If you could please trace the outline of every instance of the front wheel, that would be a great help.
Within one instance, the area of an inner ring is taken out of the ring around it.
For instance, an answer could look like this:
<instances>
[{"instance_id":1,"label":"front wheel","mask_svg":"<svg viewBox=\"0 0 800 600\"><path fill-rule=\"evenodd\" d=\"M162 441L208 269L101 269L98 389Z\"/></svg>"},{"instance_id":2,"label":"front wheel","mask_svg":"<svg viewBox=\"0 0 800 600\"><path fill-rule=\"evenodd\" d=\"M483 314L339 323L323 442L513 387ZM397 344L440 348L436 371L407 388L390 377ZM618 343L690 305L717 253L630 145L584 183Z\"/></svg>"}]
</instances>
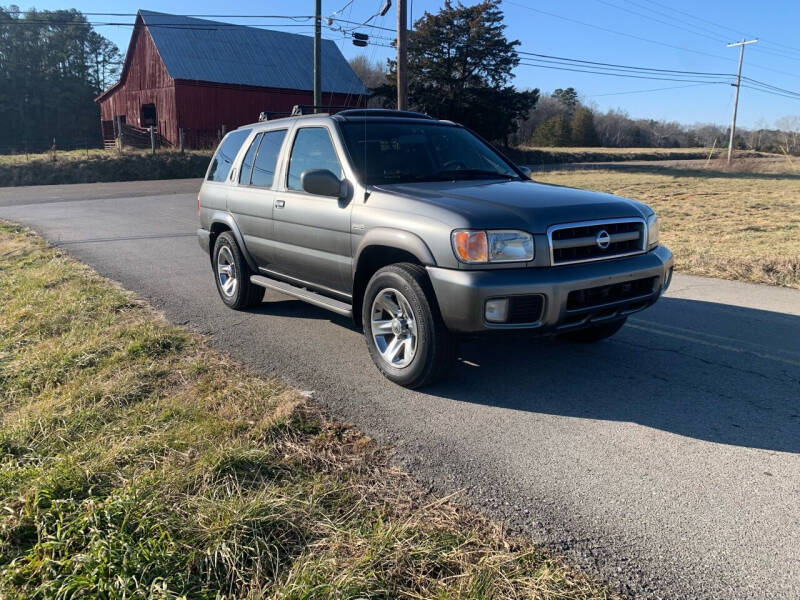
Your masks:
<instances>
[{"instance_id":1,"label":"front wheel","mask_svg":"<svg viewBox=\"0 0 800 600\"><path fill-rule=\"evenodd\" d=\"M456 340L444 325L424 267L409 263L400 263L384 267L375 273L366 288L362 308L362 320L366 342L371 356L378 369L390 380L407 388L417 388L432 383L443 376L454 361L456 350Z\"/></svg>"},{"instance_id":2,"label":"front wheel","mask_svg":"<svg viewBox=\"0 0 800 600\"><path fill-rule=\"evenodd\" d=\"M627 318L609 323L596 325L583 329L558 335L558 337L569 341L585 343L590 343L597 342L612 336L620 330L626 322Z\"/></svg>"}]
</instances>

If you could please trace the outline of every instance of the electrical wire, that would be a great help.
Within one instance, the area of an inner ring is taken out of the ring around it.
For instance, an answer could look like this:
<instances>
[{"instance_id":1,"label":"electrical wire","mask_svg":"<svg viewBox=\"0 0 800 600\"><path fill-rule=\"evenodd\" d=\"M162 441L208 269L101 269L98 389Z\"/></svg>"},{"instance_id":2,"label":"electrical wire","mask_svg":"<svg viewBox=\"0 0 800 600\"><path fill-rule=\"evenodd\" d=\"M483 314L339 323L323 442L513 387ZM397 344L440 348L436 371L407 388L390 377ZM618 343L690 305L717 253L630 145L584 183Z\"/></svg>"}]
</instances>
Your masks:
<instances>
[{"instance_id":1,"label":"electrical wire","mask_svg":"<svg viewBox=\"0 0 800 600\"><path fill-rule=\"evenodd\" d=\"M625 95L654 92L668 90L680 89L711 85L714 85L710 83L698 83L694 84L674 86L670 86L655 88L634 90L599 94L586 95L586 97L592 98L619 95Z\"/></svg>"}]
</instances>

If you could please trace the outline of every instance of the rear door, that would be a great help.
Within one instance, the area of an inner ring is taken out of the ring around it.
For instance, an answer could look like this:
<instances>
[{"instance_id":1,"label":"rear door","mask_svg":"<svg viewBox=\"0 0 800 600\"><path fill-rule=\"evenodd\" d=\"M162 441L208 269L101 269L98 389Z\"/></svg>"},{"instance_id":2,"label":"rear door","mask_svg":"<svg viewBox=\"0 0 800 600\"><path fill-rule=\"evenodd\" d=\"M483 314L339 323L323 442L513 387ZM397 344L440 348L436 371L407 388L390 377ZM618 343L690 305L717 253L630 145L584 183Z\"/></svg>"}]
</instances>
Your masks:
<instances>
[{"instance_id":1,"label":"rear door","mask_svg":"<svg viewBox=\"0 0 800 600\"><path fill-rule=\"evenodd\" d=\"M326 125L298 126L293 135L282 190L276 191L274 213L276 250L275 267L278 272L316 287L349 295L352 282L351 269L350 218L351 200L310 194L303 191L301 185L301 173L313 169L328 169L341 179L344 175L340 151L334 143L334 134Z\"/></svg>"},{"instance_id":2,"label":"rear door","mask_svg":"<svg viewBox=\"0 0 800 600\"><path fill-rule=\"evenodd\" d=\"M281 149L286 136L287 129L278 129L258 133L254 136L244 157L239 171L237 184L231 187L228 198L228 206L243 236L248 250L261 267L270 268L274 260L274 232L273 213L274 197L273 184Z\"/></svg>"}]
</instances>

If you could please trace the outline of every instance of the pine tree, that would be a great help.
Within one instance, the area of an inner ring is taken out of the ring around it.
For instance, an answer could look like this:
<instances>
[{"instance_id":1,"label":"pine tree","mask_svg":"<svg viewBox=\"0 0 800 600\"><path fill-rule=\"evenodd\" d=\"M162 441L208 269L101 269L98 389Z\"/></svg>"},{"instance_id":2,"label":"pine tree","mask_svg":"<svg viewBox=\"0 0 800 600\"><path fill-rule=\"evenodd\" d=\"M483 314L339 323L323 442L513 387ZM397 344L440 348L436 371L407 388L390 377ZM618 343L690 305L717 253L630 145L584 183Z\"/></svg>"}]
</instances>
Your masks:
<instances>
[{"instance_id":1,"label":"pine tree","mask_svg":"<svg viewBox=\"0 0 800 600\"><path fill-rule=\"evenodd\" d=\"M578 107L571 120L571 141L572 145L580 147L594 147L599 145L598 135L595 127L593 114L587 107Z\"/></svg>"}]
</instances>

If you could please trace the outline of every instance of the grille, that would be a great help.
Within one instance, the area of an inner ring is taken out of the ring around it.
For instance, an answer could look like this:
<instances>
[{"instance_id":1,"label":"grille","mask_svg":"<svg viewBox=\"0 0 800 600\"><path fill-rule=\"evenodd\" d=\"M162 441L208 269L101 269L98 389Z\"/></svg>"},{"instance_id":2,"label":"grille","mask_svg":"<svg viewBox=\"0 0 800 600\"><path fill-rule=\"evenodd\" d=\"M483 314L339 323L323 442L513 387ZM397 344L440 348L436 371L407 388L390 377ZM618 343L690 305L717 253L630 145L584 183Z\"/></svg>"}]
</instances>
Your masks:
<instances>
[{"instance_id":1,"label":"grille","mask_svg":"<svg viewBox=\"0 0 800 600\"><path fill-rule=\"evenodd\" d=\"M645 244L645 225L643 219L623 219L608 221L597 221L553 226L548 231L550 240L552 264L556 265L607 259L643 252ZM605 249L598 244L599 234L608 242ZM609 235L603 237L602 231Z\"/></svg>"},{"instance_id":2,"label":"grille","mask_svg":"<svg viewBox=\"0 0 800 600\"><path fill-rule=\"evenodd\" d=\"M541 320L544 303L543 295L535 294L533 295L510 296L509 301L509 311L506 323L513 324L533 323Z\"/></svg>"},{"instance_id":3,"label":"grille","mask_svg":"<svg viewBox=\"0 0 800 600\"><path fill-rule=\"evenodd\" d=\"M569 292L567 303L567 310L579 310L591 308L608 304L642 297L652 294L657 277L651 277L631 281Z\"/></svg>"}]
</instances>

